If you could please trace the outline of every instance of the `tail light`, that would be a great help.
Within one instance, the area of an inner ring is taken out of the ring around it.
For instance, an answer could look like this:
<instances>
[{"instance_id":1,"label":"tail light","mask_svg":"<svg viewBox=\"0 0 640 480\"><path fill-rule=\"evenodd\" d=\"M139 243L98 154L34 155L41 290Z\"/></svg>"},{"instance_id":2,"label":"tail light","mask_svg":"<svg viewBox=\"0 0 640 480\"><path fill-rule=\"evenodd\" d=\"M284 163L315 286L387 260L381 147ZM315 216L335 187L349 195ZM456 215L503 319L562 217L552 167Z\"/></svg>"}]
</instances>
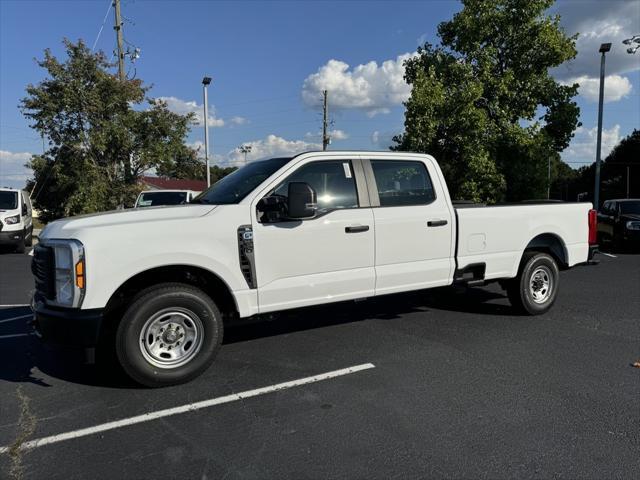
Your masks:
<instances>
[{"instance_id":1,"label":"tail light","mask_svg":"<svg viewBox=\"0 0 640 480\"><path fill-rule=\"evenodd\" d=\"M590 209L588 213L588 244L593 245L597 243L597 211L594 209Z\"/></svg>"}]
</instances>

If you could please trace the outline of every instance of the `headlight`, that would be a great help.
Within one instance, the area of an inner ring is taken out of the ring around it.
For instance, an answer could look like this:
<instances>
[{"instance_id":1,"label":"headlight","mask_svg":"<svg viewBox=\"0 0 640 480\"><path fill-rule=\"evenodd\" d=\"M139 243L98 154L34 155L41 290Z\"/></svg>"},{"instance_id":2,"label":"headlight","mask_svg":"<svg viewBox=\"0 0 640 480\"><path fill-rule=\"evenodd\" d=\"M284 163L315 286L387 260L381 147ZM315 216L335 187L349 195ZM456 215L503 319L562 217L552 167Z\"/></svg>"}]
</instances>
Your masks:
<instances>
[{"instance_id":1,"label":"headlight","mask_svg":"<svg viewBox=\"0 0 640 480\"><path fill-rule=\"evenodd\" d=\"M638 221L628 221L626 224L626 228L629 230L640 230L640 222Z\"/></svg>"},{"instance_id":2,"label":"headlight","mask_svg":"<svg viewBox=\"0 0 640 480\"><path fill-rule=\"evenodd\" d=\"M45 243L54 249L55 263L55 285L56 297L55 302L57 305L70 307L79 307L83 300L85 288L85 268L84 249L81 243L76 240L50 240Z\"/></svg>"},{"instance_id":3,"label":"headlight","mask_svg":"<svg viewBox=\"0 0 640 480\"><path fill-rule=\"evenodd\" d=\"M20 215L18 214L16 215L4 218L4 223L8 225L12 225L17 224L20 222Z\"/></svg>"}]
</instances>

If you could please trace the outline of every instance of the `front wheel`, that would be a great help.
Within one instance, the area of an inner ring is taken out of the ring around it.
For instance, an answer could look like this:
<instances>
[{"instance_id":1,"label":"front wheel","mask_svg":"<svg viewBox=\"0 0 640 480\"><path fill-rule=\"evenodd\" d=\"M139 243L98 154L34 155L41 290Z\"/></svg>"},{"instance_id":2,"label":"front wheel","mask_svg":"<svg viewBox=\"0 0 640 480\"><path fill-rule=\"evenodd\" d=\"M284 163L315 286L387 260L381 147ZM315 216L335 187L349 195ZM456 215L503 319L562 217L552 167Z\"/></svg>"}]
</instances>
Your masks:
<instances>
[{"instance_id":1,"label":"front wheel","mask_svg":"<svg viewBox=\"0 0 640 480\"><path fill-rule=\"evenodd\" d=\"M221 345L223 334L222 317L214 302L201 290L186 284L167 283L152 287L140 293L125 312L116 332L116 351L119 362L127 374L137 382L150 387L159 387L184 383L200 375L211 365Z\"/></svg>"},{"instance_id":2,"label":"front wheel","mask_svg":"<svg viewBox=\"0 0 640 480\"><path fill-rule=\"evenodd\" d=\"M507 288L507 295L512 305L517 311L531 315L543 314L551 308L557 297L559 286L559 271L556 261L549 254L536 252L527 252L522 260L517 277L509 281Z\"/></svg>"}]
</instances>

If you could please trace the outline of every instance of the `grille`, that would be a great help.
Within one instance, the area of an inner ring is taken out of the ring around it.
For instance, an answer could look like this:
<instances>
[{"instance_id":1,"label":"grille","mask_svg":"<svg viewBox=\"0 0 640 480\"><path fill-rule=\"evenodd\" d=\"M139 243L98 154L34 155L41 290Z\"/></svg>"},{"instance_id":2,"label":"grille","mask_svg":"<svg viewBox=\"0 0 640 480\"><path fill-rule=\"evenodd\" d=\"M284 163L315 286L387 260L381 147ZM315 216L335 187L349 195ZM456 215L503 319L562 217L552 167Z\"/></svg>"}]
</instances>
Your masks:
<instances>
[{"instance_id":1,"label":"grille","mask_svg":"<svg viewBox=\"0 0 640 480\"><path fill-rule=\"evenodd\" d=\"M55 300L55 270L54 253L52 248L43 246L39 244L33 249L33 258L31 267L35 280L35 284L36 294L50 300Z\"/></svg>"}]
</instances>

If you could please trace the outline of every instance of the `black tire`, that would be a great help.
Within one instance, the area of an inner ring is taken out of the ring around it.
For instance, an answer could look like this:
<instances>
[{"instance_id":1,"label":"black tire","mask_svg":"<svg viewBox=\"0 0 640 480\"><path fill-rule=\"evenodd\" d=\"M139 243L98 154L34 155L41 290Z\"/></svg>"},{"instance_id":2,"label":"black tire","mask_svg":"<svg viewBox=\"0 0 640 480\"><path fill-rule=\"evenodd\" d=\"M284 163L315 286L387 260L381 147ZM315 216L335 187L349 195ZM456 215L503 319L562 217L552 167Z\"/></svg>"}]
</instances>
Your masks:
<instances>
[{"instance_id":1,"label":"black tire","mask_svg":"<svg viewBox=\"0 0 640 480\"><path fill-rule=\"evenodd\" d=\"M507 295L514 309L520 313L532 315L539 315L548 311L556 300L559 288L559 269L555 259L546 253L534 252L525 252L521 262L517 277L509 281L507 288ZM546 281L548 286L544 287Z\"/></svg>"},{"instance_id":2,"label":"black tire","mask_svg":"<svg viewBox=\"0 0 640 480\"><path fill-rule=\"evenodd\" d=\"M146 289L136 296L125 312L116 331L116 352L118 360L123 369L134 381L149 387L160 387L188 382L201 374L212 364L219 350L223 336L223 324L220 312L210 297L200 290L190 285L177 283L164 283ZM164 318L174 318L192 325L194 332L200 330L201 334L198 342L194 341L190 347L187 342L179 348L179 326L173 321L174 327L170 329L172 322ZM171 346L175 347L174 355L186 355L186 363L177 365L163 365L158 363L172 361L161 358L162 355L170 355ZM153 338L154 333L141 338L143 328L149 333L149 322L153 325L165 325L166 334L159 330L157 340ZM159 354L150 352L159 345L165 349ZM171 329L172 334L171 338L162 336L168 334ZM184 354L187 347L194 350ZM185 320L180 320L180 315L185 315ZM177 316L171 314L177 312Z\"/></svg>"},{"instance_id":3,"label":"black tire","mask_svg":"<svg viewBox=\"0 0 640 480\"><path fill-rule=\"evenodd\" d=\"M27 232L25 230L23 233L22 239L16 244L15 249L16 253L25 253L26 249L25 242L25 238L24 234Z\"/></svg>"},{"instance_id":4,"label":"black tire","mask_svg":"<svg viewBox=\"0 0 640 480\"><path fill-rule=\"evenodd\" d=\"M25 233L25 245L28 247L32 247L33 245L33 227L31 227L30 231L29 229L28 241Z\"/></svg>"}]
</instances>

